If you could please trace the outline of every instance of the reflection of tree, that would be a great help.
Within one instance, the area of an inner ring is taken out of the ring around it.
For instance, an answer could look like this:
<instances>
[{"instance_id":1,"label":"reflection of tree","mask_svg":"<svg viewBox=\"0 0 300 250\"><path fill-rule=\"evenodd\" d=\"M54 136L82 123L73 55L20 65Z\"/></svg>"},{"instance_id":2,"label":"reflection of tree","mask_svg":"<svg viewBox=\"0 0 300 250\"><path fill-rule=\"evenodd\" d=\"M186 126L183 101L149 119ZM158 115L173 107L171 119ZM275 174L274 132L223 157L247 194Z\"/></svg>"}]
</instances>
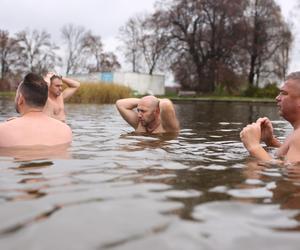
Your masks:
<instances>
[{"instance_id":1,"label":"reflection of tree","mask_svg":"<svg viewBox=\"0 0 300 250\"><path fill-rule=\"evenodd\" d=\"M65 144L66 145L48 146L29 146L10 148L0 148L0 156L11 157L13 157L15 161L26 161L19 167L29 168L40 167L51 165L48 161L39 163L30 162L34 160L57 159L68 159L71 157L69 152L68 151L69 145Z\"/></svg>"}]
</instances>

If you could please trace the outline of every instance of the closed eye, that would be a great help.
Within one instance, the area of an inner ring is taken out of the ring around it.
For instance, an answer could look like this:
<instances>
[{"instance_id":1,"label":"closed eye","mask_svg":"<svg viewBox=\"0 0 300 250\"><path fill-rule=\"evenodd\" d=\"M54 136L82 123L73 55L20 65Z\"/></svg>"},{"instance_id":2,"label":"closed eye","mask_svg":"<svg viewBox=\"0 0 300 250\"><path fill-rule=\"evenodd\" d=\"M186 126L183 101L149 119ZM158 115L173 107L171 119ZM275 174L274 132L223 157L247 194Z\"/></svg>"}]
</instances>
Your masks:
<instances>
[{"instance_id":1,"label":"closed eye","mask_svg":"<svg viewBox=\"0 0 300 250\"><path fill-rule=\"evenodd\" d=\"M138 108L137 111L137 112L141 112L144 113L146 111Z\"/></svg>"}]
</instances>

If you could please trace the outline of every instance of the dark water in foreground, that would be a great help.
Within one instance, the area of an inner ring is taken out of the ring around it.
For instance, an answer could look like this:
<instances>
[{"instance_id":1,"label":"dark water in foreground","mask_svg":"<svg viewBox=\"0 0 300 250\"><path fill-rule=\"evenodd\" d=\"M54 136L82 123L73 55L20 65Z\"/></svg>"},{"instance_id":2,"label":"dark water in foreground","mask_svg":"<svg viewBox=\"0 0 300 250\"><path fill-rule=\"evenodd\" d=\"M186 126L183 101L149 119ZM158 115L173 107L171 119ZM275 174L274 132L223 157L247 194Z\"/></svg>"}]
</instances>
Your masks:
<instances>
[{"instance_id":1,"label":"dark water in foreground","mask_svg":"<svg viewBox=\"0 0 300 250\"><path fill-rule=\"evenodd\" d=\"M276 134L283 138L290 131L290 127L278 117L275 105L270 104L206 103L177 103L176 108L182 128L177 138L167 138L136 136L129 134L132 130L119 116L113 105L67 105L68 122L74 131L74 142L66 155L53 155L50 159L27 161L23 151L13 158L4 152L0 158L0 249L129 249L176 249L180 250L191 249L237 249L299 249L300 237L300 177L279 166L261 166L250 160L239 139L239 132L245 124L267 114L274 123ZM1 121L15 114L11 102L1 101ZM30 150L26 156L34 153Z\"/></svg>"}]
</instances>

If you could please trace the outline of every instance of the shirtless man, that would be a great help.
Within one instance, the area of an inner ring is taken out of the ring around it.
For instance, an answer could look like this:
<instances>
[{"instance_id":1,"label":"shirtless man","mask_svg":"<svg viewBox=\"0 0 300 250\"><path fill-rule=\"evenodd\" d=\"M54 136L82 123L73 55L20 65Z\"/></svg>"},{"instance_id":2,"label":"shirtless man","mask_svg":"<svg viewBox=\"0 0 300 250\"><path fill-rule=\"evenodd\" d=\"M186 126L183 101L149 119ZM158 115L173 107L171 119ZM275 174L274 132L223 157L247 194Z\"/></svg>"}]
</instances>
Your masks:
<instances>
[{"instance_id":1,"label":"shirtless man","mask_svg":"<svg viewBox=\"0 0 300 250\"><path fill-rule=\"evenodd\" d=\"M179 123L176 117L175 111L173 105L171 101L167 99L159 99L153 96L146 96L140 99L136 98L121 99L116 102L116 106L121 115L135 130L135 132L142 133L154 134L170 132L179 132ZM136 111L134 110L136 107Z\"/></svg>"},{"instance_id":2,"label":"shirtless man","mask_svg":"<svg viewBox=\"0 0 300 250\"><path fill-rule=\"evenodd\" d=\"M274 135L272 125L269 119L265 117L263 118L259 118L256 122L246 126L241 132L240 135L242 141L247 150L249 151L250 155L260 160L268 161L272 159L272 158L263 148L260 144L260 141L265 142L267 146L278 147L276 154L279 157L285 157L285 160L289 162L300 162L300 72L295 72L288 75L283 85L281 86L279 95L276 97L277 105L279 108L279 114L293 126L294 130L286 139L282 144L278 140Z\"/></svg>"},{"instance_id":3,"label":"shirtless man","mask_svg":"<svg viewBox=\"0 0 300 250\"><path fill-rule=\"evenodd\" d=\"M46 75L45 80L48 84L48 98L47 102L45 106L44 112L49 115L49 116L59 120L65 122L66 118L65 112L64 109L64 101L71 97L77 90L80 86L80 82L73 80L69 78L59 76L51 72ZM63 84L67 84L67 88L62 91Z\"/></svg>"},{"instance_id":4,"label":"shirtless man","mask_svg":"<svg viewBox=\"0 0 300 250\"><path fill-rule=\"evenodd\" d=\"M25 76L23 80L19 85L16 93L15 104L17 112L21 114L21 117L4 122L0 124L0 147L38 146L51 146L70 143L72 140L72 132L69 126L55 119L54 119L43 113L43 110L47 100L48 94L48 88L47 84L41 76L31 73L30 73Z\"/></svg>"}]
</instances>

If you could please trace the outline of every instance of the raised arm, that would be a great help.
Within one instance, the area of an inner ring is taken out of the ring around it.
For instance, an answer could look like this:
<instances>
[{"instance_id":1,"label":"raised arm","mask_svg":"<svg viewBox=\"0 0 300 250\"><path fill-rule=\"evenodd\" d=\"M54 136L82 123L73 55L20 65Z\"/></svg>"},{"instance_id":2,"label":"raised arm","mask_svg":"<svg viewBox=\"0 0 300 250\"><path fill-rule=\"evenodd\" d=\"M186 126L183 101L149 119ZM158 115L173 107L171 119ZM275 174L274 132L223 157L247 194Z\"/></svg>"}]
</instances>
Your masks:
<instances>
[{"instance_id":1,"label":"raised arm","mask_svg":"<svg viewBox=\"0 0 300 250\"><path fill-rule=\"evenodd\" d=\"M248 151L250 155L260 160L268 161L273 159L272 158L263 148L260 144L261 136L261 122L257 122L248 125L244 128L243 129L240 134L240 137L245 147Z\"/></svg>"},{"instance_id":2,"label":"raised arm","mask_svg":"<svg viewBox=\"0 0 300 250\"><path fill-rule=\"evenodd\" d=\"M160 106L160 116L162 124L163 127L166 132L178 132L180 128L178 119L177 119L174 107L172 102L168 99L160 99L159 108Z\"/></svg>"},{"instance_id":3,"label":"raised arm","mask_svg":"<svg viewBox=\"0 0 300 250\"><path fill-rule=\"evenodd\" d=\"M64 100L65 100L71 97L77 90L80 86L80 82L77 81L69 78L63 77L61 78L63 83L67 85L67 88L62 92L63 96Z\"/></svg>"},{"instance_id":4,"label":"raised arm","mask_svg":"<svg viewBox=\"0 0 300 250\"><path fill-rule=\"evenodd\" d=\"M48 88L50 85L51 80L50 80L53 75L55 75L55 73L53 72L48 72L47 74L43 76L44 80L47 82Z\"/></svg>"},{"instance_id":5,"label":"raised arm","mask_svg":"<svg viewBox=\"0 0 300 250\"><path fill-rule=\"evenodd\" d=\"M116 102L116 106L119 112L125 121L129 124L136 129L138 126L138 114L132 109L135 109L137 106L140 99L136 98L127 98L125 99L121 99Z\"/></svg>"}]
</instances>

